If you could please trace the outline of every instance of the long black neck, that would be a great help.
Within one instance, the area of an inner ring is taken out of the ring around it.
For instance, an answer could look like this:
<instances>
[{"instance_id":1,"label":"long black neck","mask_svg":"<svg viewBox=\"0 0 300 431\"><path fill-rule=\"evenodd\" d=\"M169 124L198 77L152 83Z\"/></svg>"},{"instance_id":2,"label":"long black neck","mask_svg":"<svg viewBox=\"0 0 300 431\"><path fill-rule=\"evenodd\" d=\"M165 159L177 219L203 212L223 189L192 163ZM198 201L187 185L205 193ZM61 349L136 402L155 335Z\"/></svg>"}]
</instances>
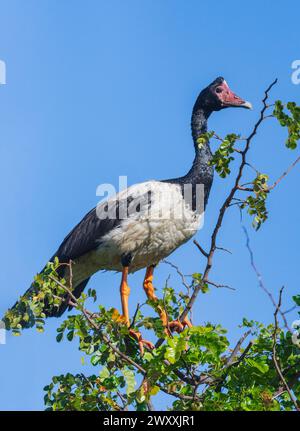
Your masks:
<instances>
[{"instance_id":1,"label":"long black neck","mask_svg":"<svg viewBox=\"0 0 300 431\"><path fill-rule=\"evenodd\" d=\"M210 149L209 142L200 145L197 141L199 137L203 134L207 132L207 121L211 113L211 111L206 110L200 106L199 107L196 101L192 114L191 123L192 135L194 143L195 155L193 163L191 168L186 176L193 182L200 183L202 179L205 180L208 172L209 173L213 172L208 162L212 159L212 154Z\"/></svg>"},{"instance_id":2,"label":"long black neck","mask_svg":"<svg viewBox=\"0 0 300 431\"><path fill-rule=\"evenodd\" d=\"M207 121L211 113L212 112L202 107L198 100L197 100L193 109L191 121L192 136L194 141L195 155L192 166L188 173L182 177L170 180L166 180L166 182L175 183L181 185L182 189L184 188L184 184L193 184L193 210L195 206L194 195L196 189L195 184L204 184L204 206L206 206L213 179L213 168L209 165L212 155L208 141L204 145L199 145L197 141L200 136L207 131Z\"/></svg>"}]
</instances>

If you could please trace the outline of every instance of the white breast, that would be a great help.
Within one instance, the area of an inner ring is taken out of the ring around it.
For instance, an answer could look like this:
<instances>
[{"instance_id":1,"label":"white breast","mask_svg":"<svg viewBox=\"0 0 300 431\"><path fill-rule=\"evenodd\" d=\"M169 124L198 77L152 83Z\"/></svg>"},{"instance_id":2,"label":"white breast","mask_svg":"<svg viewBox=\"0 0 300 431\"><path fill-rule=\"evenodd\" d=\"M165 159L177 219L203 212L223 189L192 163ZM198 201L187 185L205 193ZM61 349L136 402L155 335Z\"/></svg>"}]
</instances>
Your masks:
<instances>
[{"instance_id":1,"label":"white breast","mask_svg":"<svg viewBox=\"0 0 300 431\"><path fill-rule=\"evenodd\" d=\"M123 219L118 227L107 233L99 242L99 246L97 250L97 258L103 269L121 270L120 257L124 254L131 253L132 257L131 272L156 263L167 256L178 247L193 236L201 223L203 214L196 214L184 201L179 185L154 181L149 181L131 187L109 200L111 204L117 199L121 200L129 196L134 199L129 207L128 217Z\"/></svg>"}]
</instances>

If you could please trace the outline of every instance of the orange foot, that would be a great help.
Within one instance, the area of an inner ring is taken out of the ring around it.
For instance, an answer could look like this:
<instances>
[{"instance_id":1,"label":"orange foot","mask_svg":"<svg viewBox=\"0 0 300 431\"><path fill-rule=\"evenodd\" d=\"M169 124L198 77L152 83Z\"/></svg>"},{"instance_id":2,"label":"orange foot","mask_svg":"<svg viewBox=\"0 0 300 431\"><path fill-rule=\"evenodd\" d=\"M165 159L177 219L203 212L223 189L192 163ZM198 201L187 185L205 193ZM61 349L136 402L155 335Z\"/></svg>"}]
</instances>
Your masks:
<instances>
[{"instance_id":1,"label":"orange foot","mask_svg":"<svg viewBox=\"0 0 300 431\"><path fill-rule=\"evenodd\" d=\"M192 325L190 321L186 316L185 319L181 322L178 320L174 320L170 322L169 321L168 328L170 333L170 331L172 332L174 331L178 333L182 332L186 326L188 327L192 327Z\"/></svg>"},{"instance_id":2,"label":"orange foot","mask_svg":"<svg viewBox=\"0 0 300 431\"><path fill-rule=\"evenodd\" d=\"M129 334L138 341L139 349L142 356L143 356L144 352L144 346L147 348L152 350L155 347L153 343L147 340L143 339L141 333L132 329L129 329Z\"/></svg>"}]
</instances>

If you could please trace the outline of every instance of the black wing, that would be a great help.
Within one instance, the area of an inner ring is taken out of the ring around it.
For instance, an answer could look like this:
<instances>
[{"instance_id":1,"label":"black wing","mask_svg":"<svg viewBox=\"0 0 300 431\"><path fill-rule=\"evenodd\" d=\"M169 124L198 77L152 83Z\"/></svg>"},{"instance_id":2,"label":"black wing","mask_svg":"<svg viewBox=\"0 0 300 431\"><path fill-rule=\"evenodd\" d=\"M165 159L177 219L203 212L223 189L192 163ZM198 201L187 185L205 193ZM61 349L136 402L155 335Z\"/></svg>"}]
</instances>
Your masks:
<instances>
[{"instance_id":1,"label":"black wing","mask_svg":"<svg viewBox=\"0 0 300 431\"><path fill-rule=\"evenodd\" d=\"M151 191L137 188L133 190L127 195L121 194L110 200L102 203L97 207L91 210L71 232L66 237L53 257L57 256L60 262L67 262L70 260L74 260L98 247L101 242L101 238L116 227L120 225L125 215L130 214L133 209L138 212L151 206ZM138 195L140 203L136 206L129 206L131 204ZM101 218L98 214L102 214Z\"/></svg>"},{"instance_id":2,"label":"black wing","mask_svg":"<svg viewBox=\"0 0 300 431\"><path fill-rule=\"evenodd\" d=\"M113 219L108 218L104 219L100 219L97 215L96 208L94 208L77 224L64 240L53 257L57 256L60 262L67 262L70 260L74 260L79 257L96 248L99 244L99 240L111 230L118 226L121 221L118 217Z\"/></svg>"}]
</instances>

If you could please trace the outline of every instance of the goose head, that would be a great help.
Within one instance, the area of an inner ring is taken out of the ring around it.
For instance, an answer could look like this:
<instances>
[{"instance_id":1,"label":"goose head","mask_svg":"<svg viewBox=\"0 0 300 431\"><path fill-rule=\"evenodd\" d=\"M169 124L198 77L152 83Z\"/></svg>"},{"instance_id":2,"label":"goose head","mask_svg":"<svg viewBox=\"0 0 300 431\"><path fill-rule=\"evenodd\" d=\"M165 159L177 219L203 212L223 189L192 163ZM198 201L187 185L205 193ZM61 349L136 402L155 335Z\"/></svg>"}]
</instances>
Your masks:
<instances>
[{"instance_id":1,"label":"goose head","mask_svg":"<svg viewBox=\"0 0 300 431\"><path fill-rule=\"evenodd\" d=\"M252 109L252 106L250 102L246 101L234 93L229 87L226 81L223 77L218 77L208 86L203 90L198 97L197 102L198 107L202 108L209 112L216 111L231 107L237 107L249 109Z\"/></svg>"}]
</instances>

